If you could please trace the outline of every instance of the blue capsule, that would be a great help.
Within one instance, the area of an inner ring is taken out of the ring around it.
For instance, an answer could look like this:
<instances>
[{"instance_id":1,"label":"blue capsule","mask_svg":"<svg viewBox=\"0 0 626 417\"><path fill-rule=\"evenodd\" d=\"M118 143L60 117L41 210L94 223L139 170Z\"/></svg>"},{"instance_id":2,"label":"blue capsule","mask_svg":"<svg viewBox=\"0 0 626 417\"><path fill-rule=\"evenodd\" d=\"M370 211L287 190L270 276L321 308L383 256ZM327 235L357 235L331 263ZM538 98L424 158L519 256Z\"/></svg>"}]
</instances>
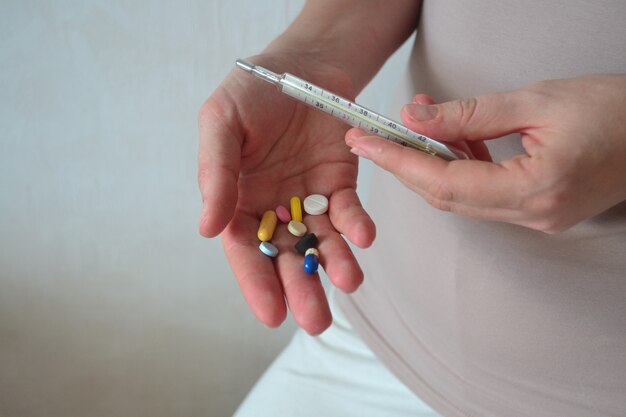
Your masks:
<instances>
[{"instance_id":1,"label":"blue capsule","mask_svg":"<svg viewBox=\"0 0 626 417\"><path fill-rule=\"evenodd\" d=\"M314 253L309 253L305 255L304 260L303 268L306 273L309 274L314 274L317 272L319 265L319 260L318 256Z\"/></svg>"}]
</instances>

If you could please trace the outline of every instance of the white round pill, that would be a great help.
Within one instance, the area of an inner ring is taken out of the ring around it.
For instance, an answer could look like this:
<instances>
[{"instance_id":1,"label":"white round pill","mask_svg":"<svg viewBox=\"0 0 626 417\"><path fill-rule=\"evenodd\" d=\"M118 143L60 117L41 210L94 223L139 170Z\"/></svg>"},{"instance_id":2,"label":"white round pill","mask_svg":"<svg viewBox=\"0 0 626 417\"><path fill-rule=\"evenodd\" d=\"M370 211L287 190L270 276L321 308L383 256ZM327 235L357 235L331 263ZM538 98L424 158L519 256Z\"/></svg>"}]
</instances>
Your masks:
<instances>
[{"instance_id":1,"label":"white round pill","mask_svg":"<svg viewBox=\"0 0 626 417\"><path fill-rule=\"evenodd\" d=\"M277 247L271 243L266 241L265 242L261 242L259 246L260 251L266 255L271 257L275 257L277 256L279 252Z\"/></svg>"},{"instance_id":2,"label":"white round pill","mask_svg":"<svg viewBox=\"0 0 626 417\"><path fill-rule=\"evenodd\" d=\"M307 231L307 228L305 224L296 220L291 220L288 224L288 231L293 235L299 237L301 237L305 235Z\"/></svg>"},{"instance_id":3,"label":"white round pill","mask_svg":"<svg viewBox=\"0 0 626 417\"><path fill-rule=\"evenodd\" d=\"M303 202L304 209L307 214L314 215L320 215L325 213L328 209L328 199L324 195L318 194L312 194L305 198Z\"/></svg>"}]
</instances>

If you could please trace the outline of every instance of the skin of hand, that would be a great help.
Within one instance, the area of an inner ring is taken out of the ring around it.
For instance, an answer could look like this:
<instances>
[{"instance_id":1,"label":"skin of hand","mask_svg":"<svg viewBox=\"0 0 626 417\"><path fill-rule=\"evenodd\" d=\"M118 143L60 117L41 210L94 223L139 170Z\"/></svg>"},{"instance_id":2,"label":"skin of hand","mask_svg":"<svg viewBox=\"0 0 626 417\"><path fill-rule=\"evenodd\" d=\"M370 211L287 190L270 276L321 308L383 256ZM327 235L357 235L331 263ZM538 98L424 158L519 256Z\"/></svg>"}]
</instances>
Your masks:
<instances>
[{"instance_id":1,"label":"skin of hand","mask_svg":"<svg viewBox=\"0 0 626 417\"><path fill-rule=\"evenodd\" d=\"M426 95L417 95L413 103L404 106L401 113L402 120L410 129L455 145L466 142L477 159L471 160L447 161L371 136L358 129L349 129L345 138L353 153L371 160L379 166L393 174L410 189L419 194L436 208L475 218L516 224L550 234L561 232L626 200L626 75L595 75L562 80L542 81L514 91L487 95L436 104ZM526 153L500 162L492 162L480 143L484 140L497 138L519 132Z\"/></svg>"},{"instance_id":2,"label":"skin of hand","mask_svg":"<svg viewBox=\"0 0 626 417\"><path fill-rule=\"evenodd\" d=\"M305 217L304 222L319 238L320 262L334 286L345 292L354 291L362 282L363 274L344 237L359 247L369 247L375 238L375 225L360 204L356 191L358 158L349 152L343 141L347 126L325 114L301 104L281 93L275 87L241 70L233 70L203 105L199 113L200 141L198 159L198 180L203 202L199 231L205 237L221 236L225 253L245 299L255 316L267 326L276 327L285 319L288 307L297 324L310 334L319 334L331 324L332 318L319 276L303 273L303 256L296 253L293 247L297 240L280 223L271 241L280 249L279 257L272 259L260 253L257 231L262 213L281 204L288 207L290 197L320 193L329 197L329 211L325 215ZM415 29L420 2L415 0L394 0L391 8L389 0L313 0L305 3L303 10L286 31L269 45L262 54L247 60L278 73L288 72L352 100L389 57ZM367 53L354 53L367 44Z\"/></svg>"},{"instance_id":3,"label":"skin of hand","mask_svg":"<svg viewBox=\"0 0 626 417\"><path fill-rule=\"evenodd\" d=\"M375 236L375 226L363 209L356 193L357 159L345 146L341 139L347 130L345 125L280 93L276 87L240 70L234 70L202 107L199 117L200 134L199 169L198 177L203 199L203 207L199 229L202 236L211 237L221 232L224 249L247 303L260 321L271 327L279 325L286 316L286 301L296 322L309 333L318 334L330 325L332 318L319 277L306 274L303 270L303 257L292 248L298 239L290 234L285 226L279 224L271 241L282 251L275 260L262 254L258 247L257 231L262 213L281 204L288 207L291 196L298 196L302 199L313 192L329 196L329 212L319 216L305 216L305 225L319 237L320 262L334 285L347 293L353 291L362 283L363 274L342 234L358 247L369 247ZM325 86L348 97L354 96L349 78L338 69L311 62L307 65L303 56L294 72L310 80L334 80ZM293 68L294 57L259 56L249 59L269 69Z\"/></svg>"}]
</instances>

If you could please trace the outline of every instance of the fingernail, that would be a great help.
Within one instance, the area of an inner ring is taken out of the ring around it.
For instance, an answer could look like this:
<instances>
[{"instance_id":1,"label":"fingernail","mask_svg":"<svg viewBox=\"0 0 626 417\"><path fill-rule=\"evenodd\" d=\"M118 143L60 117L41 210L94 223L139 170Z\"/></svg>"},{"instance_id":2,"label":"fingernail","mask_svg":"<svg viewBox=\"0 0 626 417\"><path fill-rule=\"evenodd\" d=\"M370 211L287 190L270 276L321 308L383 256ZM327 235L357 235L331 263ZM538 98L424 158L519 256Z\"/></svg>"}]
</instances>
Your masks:
<instances>
[{"instance_id":1,"label":"fingernail","mask_svg":"<svg viewBox=\"0 0 626 417\"><path fill-rule=\"evenodd\" d=\"M367 159L369 159L369 156L362 148L354 147L350 149L350 152L358 156L363 157Z\"/></svg>"},{"instance_id":2,"label":"fingernail","mask_svg":"<svg viewBox=\"0 0 626 417\"><path fill-rule=\"evenodd\" d=\"M436 118L438 111L438 107L436 106L424 105L412 104L408 104L403 107L403 111L407 113L412 119L419 121L427 121Z\"/></svg>"}]
</instances>

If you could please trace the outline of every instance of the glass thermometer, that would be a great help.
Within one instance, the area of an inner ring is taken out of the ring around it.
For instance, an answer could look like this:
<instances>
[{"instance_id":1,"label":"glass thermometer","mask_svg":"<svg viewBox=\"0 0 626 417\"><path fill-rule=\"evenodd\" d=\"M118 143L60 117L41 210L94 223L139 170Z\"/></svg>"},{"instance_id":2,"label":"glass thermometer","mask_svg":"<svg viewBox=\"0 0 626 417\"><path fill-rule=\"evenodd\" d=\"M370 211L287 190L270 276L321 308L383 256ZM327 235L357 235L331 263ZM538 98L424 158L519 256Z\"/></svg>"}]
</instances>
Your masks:
<instances>
[{"instance_id":1,"label":"glass thermometer","mask_svg":"<svg viewBox=\"0 0 626 417\"><path fill-rule=\"evenodd\" d=\"M446 160L469 159L464 152L433 139L415 132L397 122L302 79L288 73L277 74L262 67L254 65L238 58L236 66L260 78L277 86L280 91L310 106L327 113L351 126L360 128L380 137L402 144L439 157Z\"/></svg>"}]
</instances>

